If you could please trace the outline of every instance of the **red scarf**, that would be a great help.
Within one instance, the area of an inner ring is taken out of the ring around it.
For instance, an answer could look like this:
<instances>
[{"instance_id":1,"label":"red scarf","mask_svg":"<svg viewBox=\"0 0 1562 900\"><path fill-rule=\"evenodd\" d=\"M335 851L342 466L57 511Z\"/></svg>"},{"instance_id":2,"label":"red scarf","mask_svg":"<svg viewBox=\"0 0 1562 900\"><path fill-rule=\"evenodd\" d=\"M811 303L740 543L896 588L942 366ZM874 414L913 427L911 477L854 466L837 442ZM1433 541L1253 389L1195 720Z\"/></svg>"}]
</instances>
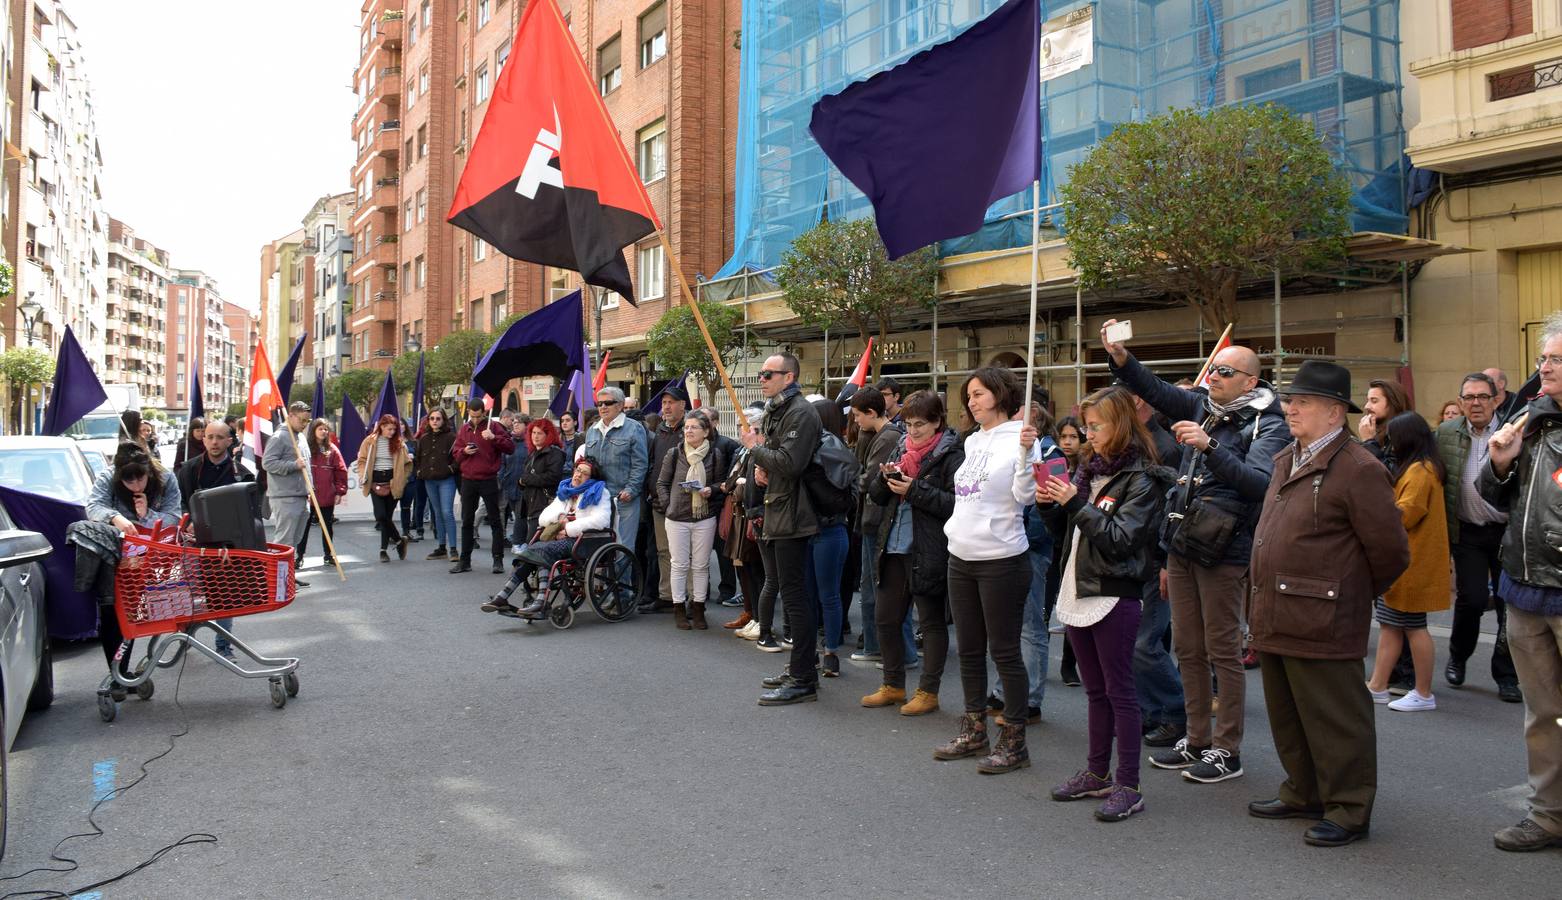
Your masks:
<instances>
[{"instance_id":1,"label":"red scarf","mask_svg":"<svg viewBox=\"0 0 1562 900\"><path fill-rule=\"evenodd\" d=\"M914 442L908 434L906 444L901 456L897 462L899 469L907 478L916 478L920 470L922 461L936 444L942 435L942 431L938 431L920 445Z\"/></svg>"}]
</instances>

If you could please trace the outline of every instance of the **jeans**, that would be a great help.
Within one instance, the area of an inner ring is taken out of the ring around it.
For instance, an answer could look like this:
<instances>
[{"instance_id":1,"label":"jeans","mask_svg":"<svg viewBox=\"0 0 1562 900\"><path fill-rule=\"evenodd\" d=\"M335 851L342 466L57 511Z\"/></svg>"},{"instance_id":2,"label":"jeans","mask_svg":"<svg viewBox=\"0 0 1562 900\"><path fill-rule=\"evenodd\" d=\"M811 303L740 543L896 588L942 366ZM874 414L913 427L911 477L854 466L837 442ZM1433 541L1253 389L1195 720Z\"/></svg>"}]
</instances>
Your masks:
<instances>
[{"instance_id":1,"label":"jeans","mask_svg":"<svg viewBox=\"0 0 1562 900\"><path fill-rule=\"evenodd\" d=\"M846 560L848 539L844 525L838 524L822 528L817 534L807 540L807 557L805 573L806 587L810 607L825 628L825 652L834 653L839 648L842 637L842 607L840 591L840 572Z\"/></svg>"},{"instance_id":2,"label":"jeans","mask_svg":"<svg viewBox=\"0 0 1562 900\"><path fill-rule=\"evenodd\" d=\"M884 575L876 609L875 627L865 628L868 635L881 634L883 653L883 685L904 689L906 660L916 658L902 654L901 640L913 605L917 610L924 629L925 664L920 679L919 689L936 696L939 692L948 649L947 603L945 594L914 594L912 588L911 557L896 554L883 556Z\"/></svg>"},{"instance_id":3,"label":"jeans","mask_svg":"<svg viewBox=\"0 0 1562 900\"><path fill-rule=\"evenodd\" d=\"M755 599L756 609L755 616L760 626L759 640L765 640L773 637L773 623L775 607L779 589L776 559L772 542L765 540L758 541L763 571L761 588Z\"/></svg>"},{"instance_id":4,"label":"jeans","mask_svg":"<svg viewBox=\"0 0 1562 900\"><path fill-rule=\"evenodd\" d=\"M1031 570L1027 552L1006 559L967 561L950 555L948 574L949 603L956 630L961 677L966 712L980 714L984 709L988 686L987 659L989 652L1005 692L1004 716L1007 722L1025 722L1027 717L1026 702L1029 692L1026 671L1020 649L1020 638Z\"/></svg>"},{"instance_id":5,"label":"jeans","mask_svg":"<svg viewBox=\"0 0 1562 900\"><path fill-rule=\"evenodd\" d=\"M632 549L636 548L636 540L640 526L642 502L638 496L622 502L614 494L615 514L614 528L617 541Z\"/></svg>"},{"instance_id":6,"label":"jeans","mask_svg":"<svg viewBox=\"0 0 1562 900\"><path fill-rule=\"evenodd\" d=\"M424 531L425 517L427 506L427 494L421 480L412 477L408 482L407 489L412 495L411 528L420 532Z\"/></svg>"},{"instance_id":7,"label":"jeans","mask_svg":"<svg viewBox=\"0 0 1562 900\"><path fill-rule=\"evenodd\" d=\"M1028 705L1039 709L1043 702L1050 650L1050 636L1047 629L1047 608L1046 599L1048 571L1051 565L1052 555L1050 550L1045 554L1028 552L1031 569L1031 581L1024 609L1020 641L1020 648L1026 671L1029 688ZM1002 701L1004 696L1001 681L992 694Z\"/></svg>"},{"instance_id":8,"label":"jeans","mask_svg":"<svg viewBox=\"0 0 1562 900\"><path fill-rule=\"evenodd\" d=\"M1136 690L1144 723L1183 725L1186 721L1183 691L1178 670L1166 648L1165 637L1171 622L1170 604L1159 595L1159 577L1153 577L1145 584L1143 609L1134 648L1133 669Z\"/></svg>"},{"instance_id":9,"label":"jeans","mask_svg":"<svg viewBox=\"0 0 1562 900\"><path fill-rule=\"evenodd\" d=\"M793 645L787 671L799 685L812 685L817 683L817 624L807 594L805 580L808 569L808 537L770 540L776 573L777 589L791 633Z\"/></svg>"},{"instance_id":10,"label":"jeans","mask_svg":"<svg viewBox=\"0 0 1562 900\"><path fill-rule=\"evenodd\" d=\"M409 533L416 527L421 527L421 513L414 524L413 508L418 505L416 501L420 494L419 481L410 478L405 486L404 492L398 503L403 533Z\"/></svg>"},{"instance_id":11,"label":"jeans","mask_svg":"<svg viewBox=\"0 0 1562 900\"><path fill-rule=\"evenodd\" d=\"M1499 576L1498 556L1506 524L1476 525L1461 520L1459 524L1460 539L1452 547L1456 581L1456 598L1449 647L1450 661L1463 664L1472 656L1477 646L1481 621L1490 600L1494 607L1499 629L1490 664L1491 675L1498 685L1518 683L1506 635L1506 607L1502 600L1494 595L1493 585Z\"/></svg>"},{"instance_id":12,"label":"jeans","mask_svg":"<svg viewBox=\"0 0 1562 900\"><path fill-rule=\"evenodd\" d=\"M475 537L475 524L478 502L482 502L486 520L491 532L491 548L494 559L503 559L504 545L498 510L499 486L496 478L480 480L463 479L460 491L462 503L462 541L460 559L467 562L471 560Z\"/></svg>"},{"instance_id":13,"label":"jeans","mask_svg":"<svg viewBox=\"0 0 1562 900\"><path fill-rule=\"evenodd\" d=\"M453 506L456 489L456 479L452 476L443 479L419 481L428 497L429 510L433 520L434 537L438 545L453 550L458 548Z\"/></svg>"},{"instance_id":14,"label":"jeans","mask_svg":"<svg viewBox=\"0 0 1562 900\"><path fill-rule=\"evenodd\" d=\"M1107 776L1114 740L1116 744L1118 765L1113 782L1138 790L1141 752L1141 718L1133 680L1133 657L1135 636L1139 626L1141 603L1135 598L1122 598L1104 618L1093 625L1083 628L1067 627L1067 639L1074 645L1081 678L1088 701L1088 770L1103 778Z\"/></svg>"},{"instance_id":15,"label":"jeans","mask_svg":"<svg viewBox=\"0 0 1562 900\"><path fill-rule=\"evenodd\" d=\"M675 604L690 602L703 606L707 602L710 579L709 567L712 542L718 520L712 517L693 522L682 522L670 519L664 519L670 554L670 578L671 596Z\"/></svg>"}]
</instances>

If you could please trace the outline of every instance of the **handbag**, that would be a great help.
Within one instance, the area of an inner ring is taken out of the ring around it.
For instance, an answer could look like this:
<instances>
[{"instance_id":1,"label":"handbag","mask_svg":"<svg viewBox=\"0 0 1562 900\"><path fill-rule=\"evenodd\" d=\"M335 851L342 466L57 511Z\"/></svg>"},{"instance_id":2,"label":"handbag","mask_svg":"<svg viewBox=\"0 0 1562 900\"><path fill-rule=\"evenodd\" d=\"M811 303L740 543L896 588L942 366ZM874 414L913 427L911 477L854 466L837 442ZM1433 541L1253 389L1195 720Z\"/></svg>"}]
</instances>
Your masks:
<instances>
[{"instance_id":1,"label":"handbag","mask_svg":"<svg viewBox=\"0 0 1562 900\"><path fill-rule=\"evenodd\" d=\"M717 529L718 536L723 542L730 538L732 524L736 515L737 497L729 494L726 499L719 514Z\"/></svg>"},{"instance_id":2,"label":"handbag","mask_svg":"<svg viewBox=\"0 0 1562 900\"><path fill-rule=\"evenodd\" d=\"M1233 541L1244 517L1221 508L1208 498L1195 496L1189 503L1186 511L1168 540L1168 549L1207 568L1220 564Z\"/></svg>"},{"instance_id":3,"label":"handbag","mask_svg":"<svg viewBox=\"0 0 1562 900\"><path fill-rule=\"evenodd\" d=\"M564 529L564 521L560 519L544 527L540 533L538 539L540 542L545 541L551 541L557 538Z\"/></svg>"}]
</instances>

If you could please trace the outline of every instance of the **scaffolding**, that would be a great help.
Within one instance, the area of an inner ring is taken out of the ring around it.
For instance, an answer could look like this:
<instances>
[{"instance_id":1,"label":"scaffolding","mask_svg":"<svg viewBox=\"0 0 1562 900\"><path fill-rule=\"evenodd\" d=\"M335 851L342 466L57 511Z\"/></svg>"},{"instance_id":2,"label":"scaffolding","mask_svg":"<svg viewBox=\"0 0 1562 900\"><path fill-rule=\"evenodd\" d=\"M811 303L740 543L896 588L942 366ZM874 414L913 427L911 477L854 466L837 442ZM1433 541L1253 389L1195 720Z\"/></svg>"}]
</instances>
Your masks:
<instances>
[{"instance_id":1,"label":"scaffolding","mask_svg":"<svg viewBox=\"0 0 1562 900\"><path fill-rule=\"evenodd\" d=\"M1083 69L1043 82L1041 94L1043 203L1053 205L1071 167L1116 126L1177 107L1207 108L1232 103L1279 103L1311 119L1353 188L1354 229L1402 234L1406 229L1397 0L1095 0L1094 62ZM933 44L950 39L999 6L1002 0L750 0L743 4L734 253L716 278L776 266L795 237L825 218L854 218L872 213L867 199L835 170L806 129L816 99L900 63ZM1027 191L992 204L982 230L941 245L944 255L1029 245L1031 198ZM1040 0L1044 21L1089 4ZM1054 214L1044 214L1044 230L1053 237L1066 225Z\"/></svg>"}]
</instances>

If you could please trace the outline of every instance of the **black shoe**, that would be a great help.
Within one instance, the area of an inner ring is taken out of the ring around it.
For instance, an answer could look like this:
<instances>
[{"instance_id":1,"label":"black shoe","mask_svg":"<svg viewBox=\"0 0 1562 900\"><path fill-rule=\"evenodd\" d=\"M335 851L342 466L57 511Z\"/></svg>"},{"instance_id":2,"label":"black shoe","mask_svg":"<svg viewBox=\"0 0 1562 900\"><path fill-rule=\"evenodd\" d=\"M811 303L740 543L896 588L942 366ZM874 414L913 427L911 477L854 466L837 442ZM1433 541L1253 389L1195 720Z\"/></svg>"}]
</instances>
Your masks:
<instances>
[{"instance_id":1,"label":"black shoe","mask_svg":"<svg viewBox=\"0 0 1562 900\"><path fill-rule=\"evenodd\" d=\"M507 600L495 597L480 606L481 611L488 612L513 613L515 609Z\"/></svg>"},{"instance_id":2,"label":"black shoe","mask_svg":"<svg viewBox=\"0 0 1562 900\"><path fill-rule=\"evenodd\" d=\"M657 608L656 600L647 598L640 601L637 608L639 613L643 615L651 614L655 612Z\"/></svg>"},{"instance_id":3,"label":"black shoe","mask_svg":"<svg viewBox=\"0 0 1562 900\"><path fill-rule=\"evenodd\" d=\"M762 706L773 706L790 705L798 703L816 701L818 697L817 685L811 684L801 684L789 678L786 682L772 690L763 693L757 702Z\"/></svg>"},{"instance_id":4,"label":"black shoe","mask_svg":"<svg viewBox=\"0 0 1562 900\"><path fill-rule=\"evenodd\" d=\"M1523 695L1519 685L1511 682L1498 685L1498 696L1503 702L1514 703L1519 703L1523 702Z\"/></svg>"},{"instance_id":5,"label":"black shoe","mask_svg":"<svg viewBox=\"0 0 1562 900\"><path fill-rule=\"evenodd\" d=\"M1324 819L1314 826L1308 828L1304 834L1304 840L1308 845L1324 847L1335 847L1344 846L1367 837L1368 833L1366 829L1359 831L1350 831L1328 820Z\"/></svg>"},{"instance_id":6,"label":"black shoe","mask_svg":"<svg viewBox=\"0 0 1562 900\"><path fill-rule=\"evenodd\" d=\"M833 653L824 653L820 655L820 670L823 677L839 677L840 673L840 664L838 655Z\"/></svg>"},{"instance_id":7,"label":"black shoe","mask_svg":"<svg viewBox=\"0 0 1562 900\"><path fill-rule=\"evenodd\" d=\"M379 554L379 559L381 563L388 563L390 559L388 552L384 549L382 549Z\"/></svg>"},{"instance_id":8,"label":"black shoe","mask_svg":"<svg viewBox=\"0 0 1562 900\"><path fill-rule=\"evenodd\" d=\"M1185 780L1209 784L1240 777L1243 773L1239 755L1225 750L1211 748L1203 753L1200 761L1182 772L1182 776Z\"/></svg>"},{"instance_id":9,"label":"black shoe","mask_svg":"<svg viewBox=\"0 0 1562 900\"><path fill-rule=\"evenodd\" d=\"M1061 667L1060 674L1062 682L1067 686L1072 686L1076 687L1081 685L1081 681L1077 671L1077 666L1066 665Z\"/></svg>"},{"instance_id":10,"label":"black shoe","mask_svg":"<svg viewBox=\"0 0 1562 900\"><path fill-rule=\"evenodd\" d=\"M1172 747L1179 740L1186 736L1186 726L1181 723L1161 723L1149 731L1144 735L1143 742L1147 747Z\"/></svg>"},{"instance_id":11,"label":"black shoe","mask_svg":"<svg viewBox=\"0 0 1562 900\"><path fill-rule=\"evenodd\" d=\"M504 562L502 557L495 557L493 561L491 570L492 574L504 574Z\"/></svg>"},{"instance_id":12,"label":"black shoe","mask_svg":"<svg viewBox=\"0 0 1562 900\"><path fill-rule=\"evenodd\" d=\"M1250 802L1247 808L1250 816L1267 819L1282 819L1301 818L1319 820L1323 815L1323 809L1310 809L1291 806L1276 798L1270 800Z\"/></svg>"},{"instance_id":13,"label":"black shoe","mask_svg":"<svg viewBox=\"0 0 1562 900\"><path fill-rule=\"evenodd\" d=\"M310 582L295 578L295 586L299 588L309 587Z\"/></svg>"},{"instance_id":14,"label":"black shoe","mask_svg":"<svg viewBox=\"0 0 1562 900\"><path fill-rule=\"evenodd\" d=\"M1451 660L1447 663L1445 671L1445 678L1448 684L1453 687L1462 687L1465 681L1465 663Z\"/></svg>"},{"instance_id":15,"label":"black shoe","mask_svg":"<svg viewBox=\"0 0 1562 900\"><path fill-rule=\"evenodd\" d=\"M457 574L471 571L471 567L470 560L459 559L449 567L449 574Z\"/></svg>"},{"instance_id":16,"label":"black shoe","mask_svg":"<svg viewBox=\"0 0 1562 900\"><path fill-rule=\"evenodd\" d=\"M1158 768L1171 770L1180 769L1187 769L1201 762L1203 755L1211 748L1207 747L1193 747L1189 745L1189 740L1185 737L1176 742L1173 747L1150 755L1150 764Z\"/></svg>"},{"instance_id":17,"label":"black shoe","mask_svg":"<svg viewBox=\"0 0 1562 900\"><path fill-rule=\"evenodd\" d=\"M408 539L404 534L397 543L397 550L398 558L405 561L407 554Z\"/></svg>"},{"instance_id":18,"label":"black shoe","mask_svg":"<svg viewBox=\"0 0 1562 900\"><path fill-rule=\"evenodd\" d=\"M425 557L429 560L443 559L447 558L447 549L445 545L441 545Z\"/></svg>"},{"instance_id":19,"label":"black shoe","mask_svg":"<svg viewBox=\"0 0 1562 900\"><path fill-rule=\"evenodd\" d=\"M860 651L864 649L865 639L865 635L858 635L854 649Z\"/></svg>"},{"instance_id":20,"label":"black shoe","mask_svg":"<svg viewBox=\"0 0 1562 900\"><path fill-rule=\"evenodd\" d=\"M762 651L773 653L780 652L784 649L778 641L772 636L767 636L759 639L756 643L756 647Z\"/></svg>"},{"instance_id":21,"label":"black shoe","mask_svg":"<svg viewBox=\"0 0 1562 900\"><path fill-rule=\"evenodd\" d=\"M768 688L774 688L779 687L786 683L790 676L788 672L783 671L783 673L776 675L763 677L761 682L762 686Z\"/></svg>"}]
</instances>

